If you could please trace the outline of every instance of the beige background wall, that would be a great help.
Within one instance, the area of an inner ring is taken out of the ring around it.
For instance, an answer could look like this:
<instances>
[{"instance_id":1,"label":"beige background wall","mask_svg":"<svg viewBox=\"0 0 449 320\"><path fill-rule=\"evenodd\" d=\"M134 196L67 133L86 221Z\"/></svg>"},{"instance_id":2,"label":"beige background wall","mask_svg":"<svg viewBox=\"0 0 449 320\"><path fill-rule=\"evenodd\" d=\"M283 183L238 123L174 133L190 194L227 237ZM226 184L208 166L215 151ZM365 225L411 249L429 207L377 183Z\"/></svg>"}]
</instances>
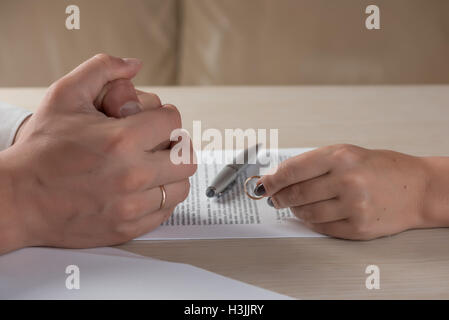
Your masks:
<instances>
[{"instance_id":1,"label":"beige background wall","mask_svg":"<svg viewBox=\"0 0 449 320\"><path fill-rule=\"evenodd\" d=\"M144 60L144 67L135 82L143 84L160 85L173 84L175 80L175 62L177 31L177 0L6 0L0 0L0 86L46 86L60 77L89 57L101 52L123 57L136 57ZM69 4L78 4L81 14L81 30L68 31L65 26L66 15L65 10Z\"/></svg>"},{"instance_id":2,"label":"beige background wall","mask_svg":"<svg viewBox=\"0 0 449 320\"><path fill-rule=\"evenodd\" d=\"M180 80L181 84L347 84L401 83L449 83L449 1L445 0L287 0L184 0L183 39ZM380 8L381 30L366 30L365 25L365 8L371 4L377 4Z\"/></svg>"},{"instance_id":3,"label":"beige background wall","mask_svg":"<svg viewBox=\"0 0 449 320\"><path fill-rule=\"evenodd\" d=\"M449 83L449 0L337 0L75 0L0 0L0 86L46 86L95 53L104 52L121 57L138 57L144 61L144 68L134 82L139 85L306 84L375 84L398 83ZM381 9L381 30L369 31L364 26L366 5L376 3ZM65 6L76 3L81 9L81 30L70 31L65 28Z\"/></svg>"}]
</instances>

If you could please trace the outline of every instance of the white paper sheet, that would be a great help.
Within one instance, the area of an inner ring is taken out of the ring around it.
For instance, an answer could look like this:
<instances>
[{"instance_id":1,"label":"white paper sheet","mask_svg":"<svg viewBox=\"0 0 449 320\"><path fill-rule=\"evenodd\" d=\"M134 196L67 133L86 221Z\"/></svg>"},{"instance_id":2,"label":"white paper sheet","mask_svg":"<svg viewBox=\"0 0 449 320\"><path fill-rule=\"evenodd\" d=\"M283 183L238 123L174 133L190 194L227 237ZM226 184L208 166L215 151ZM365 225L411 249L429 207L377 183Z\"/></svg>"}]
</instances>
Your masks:
<instances>
[{"instance_id":1,"label":"white paper sheet","mask_svg":"<svg viewBox=\"0 0 449 320\"><path fill-rule=\"evenodd\" d=\"M139 256L116 249L110 248L103 248L84 250L76 250L41 248L28 248L0 256L0 299L245 299L291 299L290 297L279 294L215 274L189 265L167 262ZM66 268L70 265L76 265L79 269L80 288L69 290L66 286L66 280L72 274L66 274Z\"/></svg>"},{"instance_id":2,"label":"white paper sheet","mask_svg":"<svg viewBox=\"0 0 449 320\"><path fill-rule=\"evenodd\" d=\"M214 164L199 164L197 173L191 179L191 190L187 199L177 207L169 220L152 232L142 236L136 240L198 239L245 238L296 237L320 237L323 236L306 228L299 219L293 216L289 209L276 210L268 205L265 198L257 201L249 199L244 192L243 184L247 177L257 173L252 171L257 169L257 166L249 167L246 174L242 174L232 188L219 198L207 198L205 192L210 182L224 165ZM282 161L292 156L311 150L310 148L299 148L295 149L280 149L279 154L279 160Z\"/></svg>"}]
</instances>

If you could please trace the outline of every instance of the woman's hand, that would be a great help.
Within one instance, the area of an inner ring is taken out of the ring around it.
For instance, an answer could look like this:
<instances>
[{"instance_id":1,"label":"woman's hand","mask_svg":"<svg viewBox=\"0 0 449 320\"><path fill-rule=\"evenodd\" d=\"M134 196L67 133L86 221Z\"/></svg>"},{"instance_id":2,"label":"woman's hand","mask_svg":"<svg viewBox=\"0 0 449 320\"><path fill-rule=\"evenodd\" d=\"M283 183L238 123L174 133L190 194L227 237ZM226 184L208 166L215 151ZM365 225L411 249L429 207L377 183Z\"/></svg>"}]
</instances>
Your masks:
<instances>
[{"instance_id":1,"label":"woman's hand","mask_svg":"<svg viewBox=\"0 0 449 320\"><path fill-rule=\"evenodd\" d=\"M2 203L8 202L7 211L3 210L0 216L0 253L27 246L51 246L77 248L119 244L156 228L171 214L177 204L185 199L189 191L189 178L195 171L195 165L174 165L170 160L170 149L157 147L166 142L173 130L181 127L180 114L173 105L161 106L155 95L138 93L142 104L151 106L137 113L130 113L127 117L119 119L105 116L95 104L105 85L119 79L131 79L139 69L140 63L135 60L124 60L103 55L99 55L91 59L51 86L36 113L32 115L22 129L13 146L0 153L0 173L2 177ZM165 185L167 199L164 207L160 209L162 195L159 185Z\"/></svg>"},{"instance_id":2,"label":"woman's hand","mask_svg":"<svg viewBox=\"0 0 449 320\"><path fill-rule=\"evenodd\" d=\"M288 208L309 227L317 232L340 238L365 240L396 233L409 229L446 224L448 219L436 219L433 215L435 205L431 203L438 198L430 183L438 174L431 169L434 161L441 162L442 158L421 158L384 150L370 150L351 145L335 145L317 149L286 160L282 163L274 174L265 176L259 181L260 185L256 189L258 194L264 194L271 197L272 204L277 208ZM448 173L446 164L446 173L439 171L443 175Z\"/></svg>"}]
</instances>

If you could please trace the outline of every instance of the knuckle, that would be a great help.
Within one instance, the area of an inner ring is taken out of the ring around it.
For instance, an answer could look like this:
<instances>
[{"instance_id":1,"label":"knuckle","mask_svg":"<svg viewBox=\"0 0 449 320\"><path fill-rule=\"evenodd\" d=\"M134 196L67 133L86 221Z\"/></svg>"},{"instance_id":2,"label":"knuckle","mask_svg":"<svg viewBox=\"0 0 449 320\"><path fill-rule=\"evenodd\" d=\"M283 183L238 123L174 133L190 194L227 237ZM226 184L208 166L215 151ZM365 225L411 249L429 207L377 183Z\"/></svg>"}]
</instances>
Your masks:
<instances>
[{"instance_id":1,"label":"knuckle","mask_svg":"<svg viewBox=\"0 0 449 320\"><path fill-rule=\"evenodd\" d=\"M292 166L289 166L287 161L285 161L280 164L276 173L275 173L278 178L282 180L292 176L293 175L293 171Z\"/></svg>"},{"instance_id":2,"label":"knuckle","mask_svg":"<svg viewBox=\"0 0 449 320\"><path fill-rule=\"evenodd\" d=\"M197 164L193 163L178 163L180 164L175 164L179 173L180 178L184 178L186 179L194 175L197 169Z\"/></svg>"},{"instance_id":3,"label":"knuckle","mask_svg":"<svg viewBox=\"0 0 449 320\"><path fill-rule=\"evenodd\" d=\"M155 100L153 101L160 106L162 104L161 101L160 97L157 94L153 93L147 93L149 97L150 96L153 99L151 100Z\"/></svg>"},{"instance_id":4,"label":"knuckle","mask_svg":"<svg viewBox=\"0 0 449 320\"><path fill-rule=\"evenodd\" d=\"M65 90L66 83L65 83L64 79L61 79L51 84L47 90L46 97L48 100L53 101L57 100L58 99L64 94Z\"/></svg>"},{"instance_id":5,"label":"knuckle","mask_svg":"<svg viewBox=\"0 0 449 320\"><path fill-rule=\"evenodd\" d=\"M164 107L167 111L167 116L168 120L173 128L181 128L182 126L181 114L180 113L178 109L173 105L167 105Z\"/></svg>"},{"instance_id":6,"label":"knuckle","mask_svg":"<svg viewBox=\"0 0 449 320\"><path fill-rule=\"evenodd\" d=\"M118 203L116 211L117 216L119 221L127 221L134 220L137 216L139 213L141 208L139 203L135 201L122 201Z\"/></svg>"},{"instance_id":7,"label":"knuckle","mask_svg":"<svg viewBox=\"0 0 449 320\"><path fill-rule=\"evenodd\" d=\"M294 184L296 185L291 186L289 191L287 195L287 199L289 202L290 203L294 203L299 201L304 198L304 191L302 187L301 188L299 184Z\"/></svg>"},{"instance_id":8,"label":"knuckle","mask_svg":"<svg viewBox=\"0 0 449 320\"><path fill-rule=\"evenodd\" d=\"M370 220L370 216L369 207L366 201L357 201L353 206L354 217L353 218L354 223L358 225L360 227L364 227L369 225Z\"/></svg>"},{"instance_id":9,"label":"knuckle","mask_svg":"<svg viewBox=\"0 0 449 320\"><path fill-rule=\"evenodd\" d=\"M340 182L342 187L342 188L346 190L355 189L360 189L364 187L367 183L366 178L362 173L354 172L346 174L341 178Z\"/></svg>"},{"instance_id":10,"label":"knuckle","mask_svg":"<svg viewBox=\"0 0 449 320\"><path fill-rule=\"evenodd\" d=\"M125 127L121 126L113 129L108 132L108 136L106 140L105 153L120 153L126 151L131 146L132 142L131 133L129 129Z\"/></svg>"},{"instance_id":11,"label":"knuckle","mask_svg":"<svg viewBox=\"0 0 449 320\"><path fill-rule=\"evenodd\" d=\"M281 208L288 206L288 204L294 203L291 201L294 201L294 196L290 193L285 193L283 194L279 194L272 196L272 201L279 207L283 207Z\"/></svg>"},{"instance_id":12,"label":"knuckle","mask_svg":"<svg viewBox=\"0 0 449 320\"><path fill-rule=\"evenodd\" d=\"M120 223L116 226L115 230L121 242L126 242L135 238L138 234L137 228L133 225L129 223Z\"/></svg>"},{"instance_id":13,"label":"knuckle","mask_svg":"<svg viewBox=\"0 0 449 320\"><path fill-rule=\"evenodd\" d=\"M136 190L138 190L142 188L144 184L146 179L145 175L142 174L140 170L138 170L135 168L129 168L124 171L124 173L119 177L118 181L118 185L120 190L126 192L132 192Z\"/></svg>"},{"instance_id":14,"label":"knuckle","mask_svg":"<svg viewBox=\"0 0 449 320\"><path fill-rule=\"evenodd\" d=\"M359 239L362 239L369 236L370 233L369 224L359 221L352 223L353 235L354 236Z\"/></svg>"},{"instance_id":15,"label":"knuckle","mask_svg":"<svg viewBox=\"0 0 449 320\"><path fill-rule=\"evenodd\" d=\"M102 64L106 67L110 66L111 63L113 59L113 57L105 53L98 53L100 54L96 54L93 58Z\"/></svg>"},{"instance_id":16,"label":"knuckle","mask_svg":"<svg viewBox=\"0 0 449 320\"><path fill-rule=\"evenodd\" d=\"M360 148L356 146L348 144L341 144L343 145L338 145L336 149L334 151L332 156L336 162L345 165L353 165L361 161L361 155Z\"/></svg>"},{"instance_id":17,"label":"knuckle","mask_svg":"<svg viewBox=\"0 0 449 320\"><path fill-rule=\"evenodd\" d=\"M370 234L371 225L370 222L369 206L367 201L357 201L352 205L352 209L354 213L353 218L349 220L351 224L353 231L354 235L355 235L359 238L363 236L366 236Z\"/></svg>"},{"instance_id":18,"label":"knuckle","mask_svg":"<svg viewBox=\"0 0 449 320\"><path fill-rule=\"evenodd\" d=\"M272 200L273 198L275 199L275 203L280 207L290 207L295 205L299 205L303 196L302 191L303 193L302 188L301 188L297 185L293 185L283 190L272 196Z\"/></svg>"},{"instance_id":19,"label":"knuckle","mask_svg":"<svg viewBox=\"0 0 449 320\"><path fill-rule=\"evenodd\" d=\"M268 175L263 178L263 184L265 188L267 195L271 195L279 189L279 186L283 185L283 181L289 180L291 180L287 178L293 176L293 169L285 162L281 162L283 163L280 163L276 171L274 174Z\"/></svg>"},{"instance_id":20,"label":"knuckle","mask_svg":"<svg viewBox=\"0 0 449 320\"><path fill-rule=\"evenodd\" d=\"M356 216L364 217L368 211L369 207L368 203L364 200L359 200L361 201L355 201L352 206L352 210L358 215Z\"/></svg>"}]
</instances>

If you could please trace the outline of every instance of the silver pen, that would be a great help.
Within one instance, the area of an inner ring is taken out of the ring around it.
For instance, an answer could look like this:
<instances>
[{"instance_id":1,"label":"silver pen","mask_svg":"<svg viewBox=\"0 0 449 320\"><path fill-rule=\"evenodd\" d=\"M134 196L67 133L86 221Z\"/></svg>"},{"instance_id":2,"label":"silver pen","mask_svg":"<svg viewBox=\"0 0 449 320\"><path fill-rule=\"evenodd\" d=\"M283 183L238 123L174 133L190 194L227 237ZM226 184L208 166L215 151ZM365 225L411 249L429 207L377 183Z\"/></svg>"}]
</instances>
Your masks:
<instances>
[{"instance_id":1,"label":"silver pen","mask_svg":"<svg viewBox=\"0 0 449 320\"><path fill-rule=\"evenodd\" d=\"M213 180L211 184L206 191L206 196L210 198L219 195L225 191L236 179L239 174L245 170L249 163L256 163L257 154L260 144L258 144L253 146L246 149L235 158L232 164L229 164L224 167Z\"/></svg>"}]
</instances>

